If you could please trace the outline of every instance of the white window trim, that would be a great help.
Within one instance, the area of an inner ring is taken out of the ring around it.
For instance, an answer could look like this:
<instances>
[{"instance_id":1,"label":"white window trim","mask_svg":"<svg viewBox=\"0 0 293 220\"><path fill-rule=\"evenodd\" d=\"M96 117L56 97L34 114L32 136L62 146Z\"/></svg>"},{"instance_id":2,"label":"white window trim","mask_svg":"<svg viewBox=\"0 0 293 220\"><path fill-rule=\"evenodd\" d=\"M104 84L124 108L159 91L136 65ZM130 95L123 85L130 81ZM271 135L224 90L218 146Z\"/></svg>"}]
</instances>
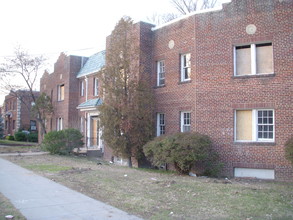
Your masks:
<instances>
[{"instance_id":1,"label":"white window trim","mask_svg":"<svg viewBox=\"0 0 293 220\"><path fill-rule=\"evenodd\" d=\"M59 86L58 84L57 91L57 100L60 101L64 101L65 97L64 98L65 92L65 85L64 84L60 84ZM64 91L63 99L60 98L62 98L61 95L61 87L63 87Z\"/></svg>"},{"instance_id":2,"label":"white window trim","mask_svg":"<svg viewBox=\"0 0 293 220\"><path fill-rule=\"evenodd\" d=\"M249 76L256 75L267 75L274 74L274 72L268 73L257 73L256 70L256 45L264 44L267 43L271 43L273 47L273 45L272 42L257 42L259 43L243 44L239 45L235 45L233 49L234 65L234 76L237 77ZM245 45L250 46L251 52L251 74L243 75L237 75L236 57L236 47L241 46L247 46ZM273 54L273 51L272 52Z\"/></svg>"},{"instance_id":3,"label":"white window trim","mask_svg":"<svg viewBox=\"0 0 293 220\"><path fill-rule=\"evenodd\" d=\"M186 68L190 68L190 72L191 70L191 54L189 53L184 53L186 54L181 54L180 59L180 69L181 67L180 71L181 77L181 82L191 81L190 80L192 79L190 78L185 79L184 69ZM187 56L185 55L190 55L190 66L185 66L183 65L184 61L184 56Z\"/></svg>"},{"instance_id":4,"label":"white window trim","mask_svg":"<svg viewBox=\"0 0 293 220\"><path fill-rule=\"evenodd\" d=\"M275 141L275 133L276 135L275 126L275 110L273 109L236 109L234 112L234 141L237 142L257 142L264 143L262 142L269 143L274 143ZM236 127L237 129L237 119L236 112L243 110L251 110L252 112L252 140L237 140L236 138L237 132ZM273 111L273 124L272 124L274 128L273 131L273 139L268 139L258 138L258 111Z\"/></svg>"},{"instance_id":5,"label":"white window trim","mask_svg":"<svg viewBox=\"0 0 293 220\"><path fill-rule=\"evenodd\" d=\"M180 131L183 132L184 132L184 128L183 130L184 125L188 125L189 124L184 124L184 113L189 113L190 115L190 122L189 127L190 125L190 132L191 130L191 112L189 111L183 111L181 112L180 113Z\"/></svg>"},{"instance_id":6,"label":"white window trim","mask_svg":"<svg viewBox=\"0 0 293 220\"><path fill-rule=\"evenodd\" d=\"M164 60L160 60L162 61L158 61L157 64L157 86L161 86L165 85L165 83L163 84L160 83L160 81L162 78L161 79L160 74L163 73L165 73L165 62ZM160 66L161 68L161 63L163 63L164 69L164 71L162 73L161 71L161 70ZM165 81L165 76L164 79Z\"/></svg>"},{"instance_id":7,"label":"white window trim","mask_svg":"<svg viewBox=\"0 0 293 220\"><path fill-rule=\"evenodd\" d=\"M80 117L80 131L83 132L84 132L84 118L82 117Z\"/></svg>"},{"instance_id":8,"label":"white window trim","mask_svg":"<svg viewBox=\"0 0 293 220\"><path fill-rule=\"evenodd\" d=\"M60 116L58 119L57 117L57 131L63 130L63 120Z\"/></svg>"},{"instance_id":9,"label":"white window trim","mask_svg":"<svg viewBox=\"0 0 293 220\"><path fill-rule=\"evenodd\" d=\"M81 91L80 95L83 97L85 92L85 86L84 85L85 81L83 79L81 82L81 89L80 87Z\"/></svg>"},{"instance_id":10,"label":"white window trim","mask_svg":"<svg viewBox=\"0 0 293 220\"><path fill-rule=\"evenodd\" d=\"M164 115L164 122L163 126L167 126L165 124L165 114L163 113L157 113L157 136L160 136L164 134L161 134L161 128L162 124L160 124L160 115Z\"/></svg>"},{"instance_id":11,"label":"white window trim","mask_svg":"<svg viewBox=\"0 0 293 220\"><path fill-rule=\"evenodd\" d=\"M99 90L98 85L99 87L99 83L98 78L95 77L94 80L94 96L98 96L99 95L99 91L97 90Z\"/></svg>"}]
</instances>

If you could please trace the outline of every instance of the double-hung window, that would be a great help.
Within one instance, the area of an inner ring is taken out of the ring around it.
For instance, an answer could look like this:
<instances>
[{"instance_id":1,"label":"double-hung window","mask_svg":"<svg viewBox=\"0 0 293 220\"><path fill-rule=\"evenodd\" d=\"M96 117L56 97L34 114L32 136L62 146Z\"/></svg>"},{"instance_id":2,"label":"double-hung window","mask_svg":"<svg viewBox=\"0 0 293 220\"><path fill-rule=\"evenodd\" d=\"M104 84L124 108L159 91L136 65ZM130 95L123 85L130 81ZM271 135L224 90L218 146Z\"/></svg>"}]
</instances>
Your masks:
<instances>
[{"instance_id":1,"label":"double-hung window","mask_svg":"<svg viewBox=\"0 0 293 220\"><path fill-rule=\"evenodd\" d=\"M64 88L64 84L60 85L58 85L57 90L57 96L58 94L57 99L59 101L63 101L64 99L64 90L65 92Z\"/></svg>"},{"instance_id":2,"label":"double-hung window","mask_svg":"<svg viewBox=\"0 0 293 220\"><path fill-rule=\"evenodd\" d=\"M157 113L157 136L160 136L165 134L165 114L161 113Z\"/></svg>"},{"instance_id":3,"label":"double-hung window","mask_svg":"<svg viewBox=\"0 0 293 220\"><path fill-rule=\"evenodd\" d=\"M157 86L161 86L165 85L165 61L161 61L157 62Z\"/></svg>"},{"instance_id":4,"label":"double-hung window","mask_svg":"<svg viewBox=\"0 0 293 220\"><path fill-rule=\"evenodd\" d=\"M181 82L188 81L192 78L190 78L191 76L191 54L189 53L187 54L182 54L181 57L181 62L180 60L181 68Z\"/></svg>"},{"instance_id":5,"label":"double-hung window","mask_svg":"<svg viewBox=\"0 0 293 220\"><path fill-rule=\"evenodd\" d=\"M86 82L83 80L81 81L80 82L80 96L84 97L82 96L84 96L85 88L84 83Z\"/></svg>"},{"instance_id":6,"label":"double-hung window","mask_svg":"<svg viewBox=\"0 0 293 220\"><path fill-rule=\"evenodd\" d=\"M234 75L237 76L249 75L268 74L273 74L274 70L273 69L273 50L272 43L261 43L257 44L251 44L247 45L237 46L234 49Z\"/></svg>"},{"instance_id":7,"label":"double-hung window","mask_svg":"<svg viewBox=\"0 0 293 220\"><path fill-rule=\"evenodd\" d=\"M274 114L274 110L270 109L259 109L255 110L235 110L235 141L244 142L274 142L275 137Z\"/></svg>"},{"instance_id":8,"label":"double-hung window","mask_svg":"<svg viewBox=\"0 0 293 220\"><path fill-rule=\"evenodd\" d=\"M59 131L63 129L63 120L60 116L60 118L57 118L57 131Z\"/></svg>"},{"instance_id":9,"label":"double-hung window","mask_svg":"<svg viewBox=\"0 0 293 220\"><path fill-rule=\"evenodd\" d=\"M191 112L181 112L181 117L180 115L181 124L180 122L181 126L181 132L190 132L191 130Z\"/></svg>"},{"instance_id":10,"label":"double-hung window","mask_svg":"<svg viewBox=\"0 0 293 220\"><path fill-rule=\"evenodd\" d=\"M94 91L93 89L94 93L94 96L98 96L99 92L99 85L98 78L95 77L94 80L94 84L93 82L94 86Z\"/></svg>"}]
</instances>

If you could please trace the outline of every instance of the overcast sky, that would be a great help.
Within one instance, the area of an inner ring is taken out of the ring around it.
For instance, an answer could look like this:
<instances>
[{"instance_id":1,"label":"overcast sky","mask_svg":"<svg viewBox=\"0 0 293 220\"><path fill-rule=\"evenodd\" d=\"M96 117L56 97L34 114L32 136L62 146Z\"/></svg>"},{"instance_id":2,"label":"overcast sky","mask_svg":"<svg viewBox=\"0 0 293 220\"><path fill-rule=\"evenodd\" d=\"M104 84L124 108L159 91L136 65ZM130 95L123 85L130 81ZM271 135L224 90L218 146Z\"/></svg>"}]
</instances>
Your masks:
<instances>
[{"instance_id":1,"label":"overcast sky","mask_svg":"<svg viewBox=\"0 0 293 220\"><path fill-rule=\"evenodd\" d=\"M19 45L28 50L29 54L43 54L51 59L49 70L53 71L53 62L55 62L60 52L65 51L69 54L89 56L101 50L105 49L105 39L111 32L120 18L125 15L129 16L135 21L147 21L146 17L151 17L154 13L161 14L171 12L176 12L169 0L0 0L0 22L1 26L0 39L0 62L4 57L13 55L14 48ZM0 93L0 104L1 106L5 95Z\"/></svg>"}]
</instances>

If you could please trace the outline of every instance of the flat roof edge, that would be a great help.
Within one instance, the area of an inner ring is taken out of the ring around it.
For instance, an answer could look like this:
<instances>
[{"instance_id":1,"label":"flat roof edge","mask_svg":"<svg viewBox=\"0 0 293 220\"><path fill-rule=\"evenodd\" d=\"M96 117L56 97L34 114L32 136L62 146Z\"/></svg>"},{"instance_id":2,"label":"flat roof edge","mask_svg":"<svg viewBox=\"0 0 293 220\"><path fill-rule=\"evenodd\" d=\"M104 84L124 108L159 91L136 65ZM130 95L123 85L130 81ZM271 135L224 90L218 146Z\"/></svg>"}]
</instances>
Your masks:
<instances>
[{"instance_id":1,"label":"flat roof edge","mask_svg":"<svg viewBox=\"0 0 293 220\"><path fill-rule=\"evenodd\" d=\"M197 14L201 14L205 13L221 11L223 8L223 4L226 4L231 2L231 0L227 2L221 4L221 6L209 9L207 9L196 11L180 17L172 20L168 22L163 24L156 27L154 27L150 30L154 31L162 28L177 22L181 20L186 19L192 16Z\"/></svg>"}]
</instances>

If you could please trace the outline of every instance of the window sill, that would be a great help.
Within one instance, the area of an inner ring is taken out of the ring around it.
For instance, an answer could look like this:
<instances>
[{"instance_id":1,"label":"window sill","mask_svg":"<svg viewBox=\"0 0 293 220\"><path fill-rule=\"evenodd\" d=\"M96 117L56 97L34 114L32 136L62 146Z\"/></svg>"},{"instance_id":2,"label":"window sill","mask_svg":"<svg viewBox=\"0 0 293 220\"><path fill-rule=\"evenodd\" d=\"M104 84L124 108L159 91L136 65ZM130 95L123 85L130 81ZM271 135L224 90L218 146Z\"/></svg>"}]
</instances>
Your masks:
<instances>
[{"instance_id":1,"label":"window sill","mask_svg":"<svg viewBox=\"0 0 293 220\"><path fill-rule=\"evenodd\" d=\"M178 82L178 85L183 84L191 83L192 82L191 78L190 80L182 81Z\"/></svg>"},{"instance_id":2,"label":"window sill","mask_svg":"<svg viewBox=\"0 0 293 220\"><path fill-rule=\"evenodd\" d=\"M56 102L63 102L65 100L59 100Z\"/></svg>"},{"instance_id":3,"label":"window sill","mask_svg":"<svg viewBox=\"0 0 293 220\"><path fill-rule=\"evenodd\" d=\"M237 78L241 79L256 78L262 78L275 77L275 73L271 73L269 74L264 74L248 75L244 75L238 76L236 75L235 77L235 75L231 78L235 79L239 79Z\"/></svg>"},{"instance_id":4,"label":"window sill","mask_svg":"<svg viewBox=\"0 0 293 220\"><path fill-rule=\"evenodd\" d=\"M153 88L155 89L162 88L166 87L165 83L164 85L158 85Z\"/></svg>"},{"instance_id":5,"label":"window sill","mask_svg":"<svg viewBox=\"0 0 293 220\"><path fill-rule=\"evenodd\" d=\"M242 145L249 146L247 145L252 146L250 145L257 146L276 146L276 142L242 142L234 141L234 143L232 144L237 145Z\"/></svg>"}]
</instances>

